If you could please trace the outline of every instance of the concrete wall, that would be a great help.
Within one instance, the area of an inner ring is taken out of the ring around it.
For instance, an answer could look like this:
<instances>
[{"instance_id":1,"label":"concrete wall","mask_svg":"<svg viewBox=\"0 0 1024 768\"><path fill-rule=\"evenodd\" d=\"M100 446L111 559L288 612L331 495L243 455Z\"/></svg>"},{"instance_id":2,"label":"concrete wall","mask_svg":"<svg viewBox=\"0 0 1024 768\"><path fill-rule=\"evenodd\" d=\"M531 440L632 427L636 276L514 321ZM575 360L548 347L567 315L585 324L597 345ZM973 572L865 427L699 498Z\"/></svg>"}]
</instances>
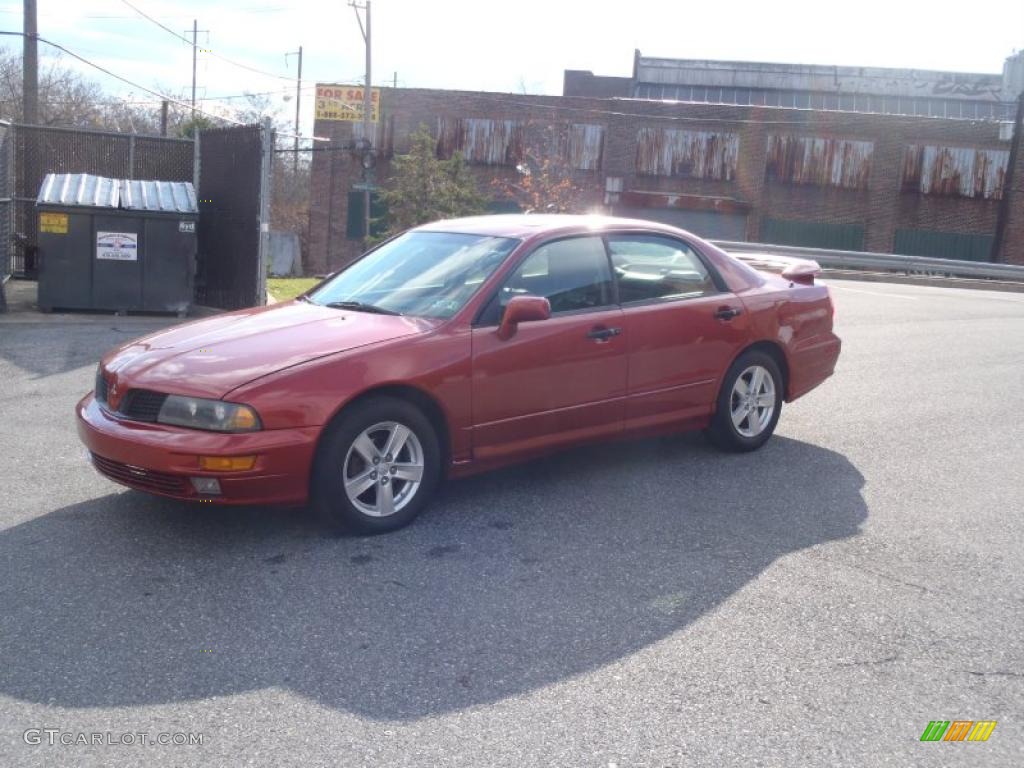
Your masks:
<instances>
[{"instance_id":1,"label":"concrete wall","mask_svg":"<svg viewBox=\"0 0 1024 768\"><path fill-rule=\"evenodd\" d=\"M622 191L659 193L640 197L657 206L747 211L747 238L758 240L764 218L864 225L866 250L891 253L897 228L931 229L972 234L993 234L998 213L999 200L943 196L903 190L903 162L910 144L1007 150L1010 142L1000 139L998 123L912 117L614 99L592 99L416 89L384 89L377 145L385 151L377 170L380 180L388 177L388 153L405 151L409 133L424 123L437 135L439 118L483 118L523 121L533 133L553 124L587 123L604 125L605 142L601 169L576 174L588 191L581 208L602 204L608 177L622 178ZM855 189L765 180L769 134L872 142L873 147L864 184ZM313 154L309 272L325 272L341 265L360 253L360 242L345 238L347 192L362 175L357 162L348 152L324 151ZM637 174L638 131L645 126L710 134L737 134L739 146L730 180L686 176L654 176ZM1024 263L1024 192L1024 171L1017 170L1011 206L1015 217L1006 241L1006 259ZM348 123L317 121L314 134L331 138L334 147L351 140L353 127ZM512 167L474 166L483 187L496 177L515 175Z\"/></svg>"}]
</instances>

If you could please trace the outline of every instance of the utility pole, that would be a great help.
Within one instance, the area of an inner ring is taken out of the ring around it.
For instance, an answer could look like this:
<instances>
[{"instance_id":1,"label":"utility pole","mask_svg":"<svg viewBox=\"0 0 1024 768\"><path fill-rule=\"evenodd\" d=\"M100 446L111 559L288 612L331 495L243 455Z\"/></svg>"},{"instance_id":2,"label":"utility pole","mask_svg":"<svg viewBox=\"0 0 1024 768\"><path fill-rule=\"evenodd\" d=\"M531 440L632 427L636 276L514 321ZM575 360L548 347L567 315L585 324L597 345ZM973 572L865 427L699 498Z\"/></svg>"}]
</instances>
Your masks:
<instances>
[{"instance_id":1,"label":"utility pole","mask_svg":"<svg viewBox=\"0 0 1024 768\"><path fill-rule=\"evenodd\" d=\"M356 15L365 44L365 70L363 110L363 139L367 143L363 166L364 170L363 179L365 188L363 197L364 221L364 239L369 237L370 231L370 212L371 194L368 183L369 179L367 164L365 160L373 150L373 138L371 131L372 87L371 48L371 5L370 0L365 0L361 3L356 0L350 0L350 5L354 8ZM359 13L360 9L365 12L365 26Z\"/></svg>"},{"instance_id":2,"label":"utility pole","mask_svg":"<svg viewBox=\"0 0 1024 768\"><path fill-rule=\"evenodd\" d=\"M192 119L195 120L196 100L197 69L198 33L201 31L207 34L210 30L198 30L197 25L197 20L193 20L193 27L191 31L192 35L192 80L191 99Z\"/></svg>"},{"instance_id":3,"label":"utility pole","mask_svg":"<svg viewBox=\"0 0 1024 768\"><path fill-rule=\"evenodd\" d=\"M24 0L23 13L24 17L23 56L23 98L22 121L28 125L38 124L38 43L37 12L36 0Z\"/></svg>"},{"instance_id":4,"label":"utility pole","mask_svg":"<svg viewBox=\"0 0 1024 768\"><path fill-rule=\"evenodd\" d=\"M197 21L194 18L192 34L192 45L193 49L192 64L192 78L191 101L192 119L194 120L195 116L196 102L196 85L197 63L197 36L198 32L197 25Z\"/></svg>"},{"instance_id":5,"label":"utility pole","mask_svg":"<svg viewBox=\"0 0 1024 768\"><path fill-rule=\"evenodd\" d=\"M297 55L298 59L298 69L296 93L295 129L293 161L293 173L297 174L299 150L300 115L302 78L303 49L301 45L296 52L285 53L286 61L289 55Z\"/></svg>"},{"instance_id":6,"label":"utility pole","mask_svg":"<svg viewBox=\"0 0 1024 768\"><path fill-rule=\"evenodd\" d=\"M161 134L163 137L167 137L168 125L168 115L169 103L166 99L161 102Z\"/></svg>"}]
</instances>

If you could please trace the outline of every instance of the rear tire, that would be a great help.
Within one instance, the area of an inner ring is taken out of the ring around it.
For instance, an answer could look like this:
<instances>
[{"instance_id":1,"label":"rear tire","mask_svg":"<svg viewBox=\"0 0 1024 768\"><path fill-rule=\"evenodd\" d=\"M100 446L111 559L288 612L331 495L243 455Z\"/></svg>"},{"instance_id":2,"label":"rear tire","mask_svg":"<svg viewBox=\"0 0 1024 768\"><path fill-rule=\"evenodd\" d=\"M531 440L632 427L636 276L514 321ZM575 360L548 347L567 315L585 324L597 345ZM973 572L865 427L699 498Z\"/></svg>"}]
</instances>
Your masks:
<instances>
[{"instance_id":1,"label":"rear tire","mask_svg":"<svg viewBox=\"0 0 1024 768\"><path fill-rule=\"evenodd\" d=\"M397 398L381 396L366 399L345 409L323 434L314 464L311 485L312 506L318 517L337 533L375 534L393 531L410 523L426 505L436 489L441 473L441 455L436 430L420 410L407 401Z\"/></svg>"},{"instance_id":2,"label":"rear tire","mask_svg":"<svg viewBox=\"0 0 1024 768\"><path fill-rule=\"evenodd\" d=\"M730 452L748 452L760 448L773 434L781 412L783 391L783 379L777 363L772 356L764 352L754 350L743 353L726 372L718 398L715 415L705 433L709 440L719 449Z\"/></svg>"}]
</instances>

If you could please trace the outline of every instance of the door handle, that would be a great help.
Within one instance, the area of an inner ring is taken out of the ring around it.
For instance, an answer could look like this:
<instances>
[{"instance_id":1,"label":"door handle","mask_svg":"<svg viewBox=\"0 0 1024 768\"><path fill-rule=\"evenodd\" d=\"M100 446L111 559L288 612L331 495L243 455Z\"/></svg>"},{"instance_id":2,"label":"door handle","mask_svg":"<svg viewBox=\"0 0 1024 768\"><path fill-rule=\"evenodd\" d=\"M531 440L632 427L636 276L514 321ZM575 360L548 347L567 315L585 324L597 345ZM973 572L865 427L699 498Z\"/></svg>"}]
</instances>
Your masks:
<instances>
[{"instance_id":1,"label":"door handle","mask_svg":"<svg viewBox=\"0 0 1024 768\"><path fill-rule=\"evenodd\" d=\"M589 331L587 334L587 338L595 340L599 342L605 342L610 338L621 334L621 328L615 327L610 328L602 326L597 326Z\"/></svg>"},{"instance_id":2,"label":"door handle","mask_svg":"<svg viewBox=\"0 0 1024 768\"><path fill-rule=\"evenodd\" d=\"M730 320L742 313L742 310L738 308L724 306L717 309L714 314L715 318L722 320Z\"/></svg>"}]
</instances>

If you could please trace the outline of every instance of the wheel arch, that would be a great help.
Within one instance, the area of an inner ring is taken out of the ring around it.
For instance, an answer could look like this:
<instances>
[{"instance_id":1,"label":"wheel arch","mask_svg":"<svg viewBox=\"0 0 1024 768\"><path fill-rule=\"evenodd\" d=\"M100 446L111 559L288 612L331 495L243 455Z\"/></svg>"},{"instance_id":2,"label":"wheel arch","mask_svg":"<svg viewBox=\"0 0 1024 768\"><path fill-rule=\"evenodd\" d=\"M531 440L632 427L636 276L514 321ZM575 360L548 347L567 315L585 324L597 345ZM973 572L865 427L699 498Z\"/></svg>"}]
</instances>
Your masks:
<instances>
[{"instance_id":1,"label":"wheel arch","mask_svg":"<svg viewBox=\"0 0 1024 768\"><path fill-rule=\"evenodd\" d=\"M772 357L778 366L783 379L783 391L785 395L784 399L789 401L790 373L789 363L784 349L782 345L776 341L764 339L750 343L739 351L730 362L729 367L745 354L752 351L760 351Z\"/></svg>"},{"instance_id":2,"label":"wheel arch","mask_svg":"<svg viewBox=\"0 0 1024 768\"><path fill-rule=\"evenodd\" d=\"M317 440L317 452L320 448L321 440L330 427L343 417L350 408L359 403L375 397L390 397L406 401L417 407L430 422L436 431L441 454L442 473L446 471L450 461L452 451L450 429L447 417L441 405L433 396L421 389L412 385L395 383L379 385L361 392L347 400L338 407L324 426Z\"/></svg>"}]
</instances>

